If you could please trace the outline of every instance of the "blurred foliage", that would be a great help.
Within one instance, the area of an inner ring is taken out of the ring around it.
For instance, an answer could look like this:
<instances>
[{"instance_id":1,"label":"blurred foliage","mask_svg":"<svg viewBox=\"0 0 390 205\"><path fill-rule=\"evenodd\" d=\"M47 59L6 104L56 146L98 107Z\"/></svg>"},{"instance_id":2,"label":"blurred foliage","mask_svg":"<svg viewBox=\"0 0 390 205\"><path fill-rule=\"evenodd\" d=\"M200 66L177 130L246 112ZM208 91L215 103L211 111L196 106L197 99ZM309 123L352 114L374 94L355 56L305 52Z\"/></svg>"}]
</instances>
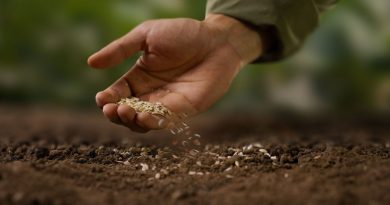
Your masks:
<instances>
[{"instance_id":1,"label":"blurred foliage","mask_svg":"<svg viewBox=\"0 0 390 205\"><path fill-rule=\"evenodd\" d=\"M55 103L61 105L75 105L94 106L94 96L96 92L103 89L124 73L134 61L137 56L114 69L102 70L92 70L86 64L86 60L89 55L113 40L123 35L143 21L150 19L184 17L203 19L206 0L193 1L189 0L100 0L96 1L76 0L59 0L55 1L41 0L30 1L24 0L1 0L0 6L0 102L17 103ZM292 57L277 63L247 66L240 74L230 91L218 105L217 109L228 109L240 107L250 107L265 111L280 111L291 110L301 112L390 112L390 11L390 2L386 0L344 0L332 10L327 12L322 18L321 25L308 40L302 50Z\"/></svg>"}]
</instances>

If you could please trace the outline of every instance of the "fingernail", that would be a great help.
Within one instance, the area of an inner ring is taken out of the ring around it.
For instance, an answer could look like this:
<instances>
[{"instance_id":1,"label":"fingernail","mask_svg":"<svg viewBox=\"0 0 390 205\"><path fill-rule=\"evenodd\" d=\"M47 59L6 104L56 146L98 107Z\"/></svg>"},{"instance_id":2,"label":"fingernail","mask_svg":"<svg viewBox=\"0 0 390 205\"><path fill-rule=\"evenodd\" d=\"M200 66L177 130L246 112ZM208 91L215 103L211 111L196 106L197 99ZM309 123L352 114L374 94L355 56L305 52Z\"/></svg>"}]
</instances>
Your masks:
<instances>
[{"instance_id":1,"label":"fingernail","mask_svg":"<svg viewBox=\"0 0 390 205\"><path fill-rule=\"evenodd\" d=\"M167 124L168 121L165 119L160 119L158 123L158 126L161 128L165 128Z\"/></svg>"}]
</instances>

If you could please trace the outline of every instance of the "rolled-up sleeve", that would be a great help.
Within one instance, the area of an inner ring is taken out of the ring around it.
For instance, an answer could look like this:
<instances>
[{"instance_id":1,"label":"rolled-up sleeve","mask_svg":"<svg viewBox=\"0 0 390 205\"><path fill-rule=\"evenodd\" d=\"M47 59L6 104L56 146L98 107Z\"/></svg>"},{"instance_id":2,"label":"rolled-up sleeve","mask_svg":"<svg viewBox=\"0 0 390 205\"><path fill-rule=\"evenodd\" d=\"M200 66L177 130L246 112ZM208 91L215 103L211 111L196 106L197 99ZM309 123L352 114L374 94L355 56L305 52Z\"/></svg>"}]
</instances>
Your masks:
<instances>
[{"instance_id":1,"label":"rolled-up sleeve","mask_svg":"<svg viewBox=\"0 0 390 205\"><path fill-rule=\"evenodd\" d=\"M266 42L262 42L266 45L263 55L255 62L260 62L275 61L286 57L292 54L300 48L306 38L318 25L320 13L338 1L336 0L208 0L207 7L207 13L217 13L227 15L235 18L249 24L259 31L264 38Z\"/></svg>"}]
</instances>

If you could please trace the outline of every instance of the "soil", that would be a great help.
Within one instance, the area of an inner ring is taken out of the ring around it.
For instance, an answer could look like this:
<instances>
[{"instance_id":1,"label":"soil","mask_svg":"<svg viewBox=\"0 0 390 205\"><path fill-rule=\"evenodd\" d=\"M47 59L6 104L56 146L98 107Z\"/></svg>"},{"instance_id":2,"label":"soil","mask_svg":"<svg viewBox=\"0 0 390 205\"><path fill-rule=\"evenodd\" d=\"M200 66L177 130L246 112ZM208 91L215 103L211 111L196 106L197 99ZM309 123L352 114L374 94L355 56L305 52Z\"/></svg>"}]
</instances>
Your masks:
<instances>
[{"instance_id":1,"label":"soil","mask_svg":"<svg viewBox=\"0 0 390 205\"><path fill-rule=\"evenodd\" d=\"M171 145L178 138L167 131L152 132L146 135L136 134L126 129L110 123L98 113L91 112L2 106L0 112L0 204L32 204L36 205L89 204L390 204L390 123L389 118L339 119L330 118L319 120L300 120L289 118L269 118L248 114L205 114L190 122L192 131L201 135L202 145L196 148L199 152L191 153L190 149Z\"/></svg>"}]
</instances>

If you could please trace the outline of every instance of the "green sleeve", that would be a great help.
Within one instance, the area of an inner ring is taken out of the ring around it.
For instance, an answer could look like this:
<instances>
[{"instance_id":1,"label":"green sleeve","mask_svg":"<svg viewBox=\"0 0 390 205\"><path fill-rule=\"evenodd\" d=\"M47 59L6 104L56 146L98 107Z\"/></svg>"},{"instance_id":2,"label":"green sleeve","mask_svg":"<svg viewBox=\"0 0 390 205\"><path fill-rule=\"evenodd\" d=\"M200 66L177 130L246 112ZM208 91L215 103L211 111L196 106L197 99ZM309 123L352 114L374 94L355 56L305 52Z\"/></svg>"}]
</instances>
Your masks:
<instances>
[{"instance_id":1,"label":"green sleeve","mask_svg":"<svg viewBox=\"0 0 390 205\"><path fill-rule=\"evenodd\" d=\"M207 13L218 13L230 16L242 21L252 26L257 30L262 33L265 39L265 53L255 62L275 61L287 57L299 49L308 35L315 29L319 21L319 14L327 8L337 2L337 0L208 0L207 7Z\"/></svg>"}]
</instances>

